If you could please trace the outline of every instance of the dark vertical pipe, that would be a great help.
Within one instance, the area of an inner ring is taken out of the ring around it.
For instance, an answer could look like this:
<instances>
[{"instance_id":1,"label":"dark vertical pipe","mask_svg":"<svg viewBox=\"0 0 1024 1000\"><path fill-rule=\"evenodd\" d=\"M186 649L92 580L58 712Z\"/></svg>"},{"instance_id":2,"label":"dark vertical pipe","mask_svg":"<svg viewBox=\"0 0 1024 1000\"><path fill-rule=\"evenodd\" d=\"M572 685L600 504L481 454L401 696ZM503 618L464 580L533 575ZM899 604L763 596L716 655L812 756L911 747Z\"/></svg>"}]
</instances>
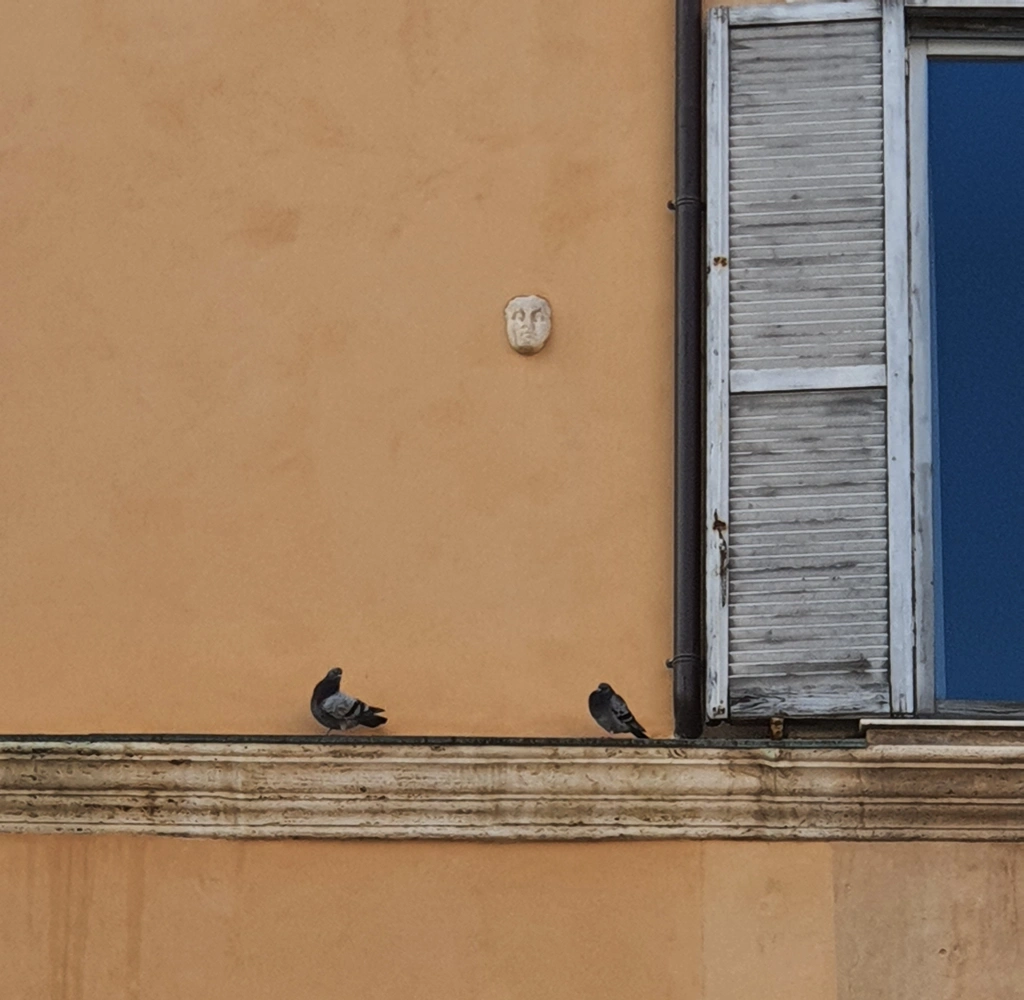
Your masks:
<instances>
[{"instance_id":1,"label":"dark vertical pipe","mask_svg":"<svg viewBox=\"0 0 1024 1000\"><path fill-rule=\"evenodd\" d=\"M682 739L700 737L704 720L701 610L702 442L701 435L702 335L704 269L702 233L702 64L703 36L701 0L676 0L676 256L675 391L674 645L672 661L675 734Z\"/></svg>"}]
</instances>

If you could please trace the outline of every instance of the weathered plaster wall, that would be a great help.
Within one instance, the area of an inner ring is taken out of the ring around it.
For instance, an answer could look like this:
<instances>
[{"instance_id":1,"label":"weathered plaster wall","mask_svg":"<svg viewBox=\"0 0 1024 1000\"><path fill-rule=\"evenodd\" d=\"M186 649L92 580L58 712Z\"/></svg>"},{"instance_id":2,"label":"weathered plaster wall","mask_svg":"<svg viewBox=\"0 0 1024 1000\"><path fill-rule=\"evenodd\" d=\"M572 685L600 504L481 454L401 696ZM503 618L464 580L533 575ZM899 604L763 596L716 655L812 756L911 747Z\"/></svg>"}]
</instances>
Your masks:
<instances>
[{"instance_id":1,"label":"weathered plaster wall","mask_svg":"<svg viewBox=\"0 0 1024 1000\"><path fill-rule=\"evenodd\" d=\"M837 845L833 848L838 980L837 1000L875 1000L879 998L946 1000L1018 1000L1024 993L1024 844L919 844Z\"/></svg>"},{"instance_id":2,"label":"weathered plaster wall","mask_svg":"<svg viewBox=\"0 0 1024 1000\"><path fill-rule=\"evenodd\" d=\"M343 665L356 692L388 708L394 733L595 734L584 700L599 679L620 685L653 733L669 733L672 357L673 4L660 0L476 2L253 0L224 4L45 0L6 4L0 42L0 511L0 629L5 679L0 731L316 731L305 707L311 686L331 664ZM544 293L554 306L554 337L541 356L521 358L506 345L502 307L513 294Z\"/></svg>"},{"instance_id":3,"label":"weathered plaster wall","mask_svg":"<svg viewBox=\"0 0 1024 1000\"><path fill-rule=\"evenodd\" d=\"M136 837L0 837L0 949L4 957L4 995L32 1000L188 1000L196 996L258 1000L292 996L374 995L382 1000L445 997L475 1000L647 997L657 1000L916 1000L1017 999L1024 973L1018 900L1024 890L1022 845L665 843L615 844L435 844L208 842Z\"/></svg>"},{"instance_id":4,"label":"weathered plaster wall","mask_svg":"<svg viewBox=\"0 0 1024 1000\"><path fill-rule=\"evenodd\" d=\"M741 1000L756 980L759 996L814 1000L834 998L828 847L745 847L745 853L714 845L676 844L527 845L303 843L219 843L146 838L0 837L0 949L18 957L4 979L11 996L52 1000L144 997L148 1000L185 1000L199 995L250 1000L296 995L479 1000L644 997L656 1000ZM802 909L795 922L785 917L796 904ZM808 944L808 933L818 933L821 943Z\"/></svg>"}]
</instances>

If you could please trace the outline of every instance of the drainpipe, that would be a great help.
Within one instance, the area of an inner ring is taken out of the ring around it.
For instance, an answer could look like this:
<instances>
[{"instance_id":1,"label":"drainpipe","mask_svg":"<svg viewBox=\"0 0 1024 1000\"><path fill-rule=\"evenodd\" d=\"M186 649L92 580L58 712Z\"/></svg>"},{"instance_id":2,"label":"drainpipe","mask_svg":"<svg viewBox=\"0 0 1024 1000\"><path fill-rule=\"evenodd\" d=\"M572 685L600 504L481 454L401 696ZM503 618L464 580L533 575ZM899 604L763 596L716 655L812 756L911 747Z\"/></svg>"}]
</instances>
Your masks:
<instances>
[{"instance_id":1,"label":"drainpipe","mask_svg":"<svg viewBox=\"0 0 1024 1000\"><path fill-rule=\"evenodd\" d=\"M702 233L702 67L703 33L701 0L676 0L676 180L674 205L676 216L675 264L676 268L675 377L674 629L673 656L667 665L673 670L673 699L676 737L699 738L703 729L702 586L701 547L703 477L701 415L704 260Z\"/></svg>"}]
</instances>

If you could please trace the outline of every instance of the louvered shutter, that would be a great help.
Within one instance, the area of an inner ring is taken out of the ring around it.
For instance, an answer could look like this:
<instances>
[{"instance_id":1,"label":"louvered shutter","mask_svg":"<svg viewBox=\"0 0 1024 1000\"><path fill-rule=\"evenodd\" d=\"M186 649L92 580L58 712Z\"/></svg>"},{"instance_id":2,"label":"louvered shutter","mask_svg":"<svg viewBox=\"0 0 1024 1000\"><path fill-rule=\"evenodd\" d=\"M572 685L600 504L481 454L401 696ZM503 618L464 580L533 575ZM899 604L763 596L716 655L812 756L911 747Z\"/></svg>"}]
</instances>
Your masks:
<instances>
[{"instance_id":1,"label":"louvered shutter","mask_svg":"<svg viewBox=\"0 0 1024 1000\"><path fill-rule=\"evenodd\" d=\"M712 10L709 16L708 45L707 589L708 713L710 718L904 713L912 710L913 681L909 427L905 98L902 7L856 1Z\"/></svg>"}]
</instances>

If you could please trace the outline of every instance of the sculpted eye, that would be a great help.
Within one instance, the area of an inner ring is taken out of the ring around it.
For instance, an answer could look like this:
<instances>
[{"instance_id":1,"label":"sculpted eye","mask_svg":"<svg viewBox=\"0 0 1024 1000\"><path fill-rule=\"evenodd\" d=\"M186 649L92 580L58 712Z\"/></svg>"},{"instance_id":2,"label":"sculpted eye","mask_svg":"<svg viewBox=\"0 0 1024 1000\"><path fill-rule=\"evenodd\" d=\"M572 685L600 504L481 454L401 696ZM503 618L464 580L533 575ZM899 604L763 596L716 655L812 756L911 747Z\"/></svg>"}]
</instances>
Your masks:
<instances>
[{"instance_id":1,"label":"sculpted eye","mask_svg":"<svg viewBox=\"0 0 1024 1000\"><path fill-rule=\"evenodd\" d=\"M516 310L512 317L518 322L522 322L525 318L525 314L523 310Z\"/></svg>"}]
</instances>

